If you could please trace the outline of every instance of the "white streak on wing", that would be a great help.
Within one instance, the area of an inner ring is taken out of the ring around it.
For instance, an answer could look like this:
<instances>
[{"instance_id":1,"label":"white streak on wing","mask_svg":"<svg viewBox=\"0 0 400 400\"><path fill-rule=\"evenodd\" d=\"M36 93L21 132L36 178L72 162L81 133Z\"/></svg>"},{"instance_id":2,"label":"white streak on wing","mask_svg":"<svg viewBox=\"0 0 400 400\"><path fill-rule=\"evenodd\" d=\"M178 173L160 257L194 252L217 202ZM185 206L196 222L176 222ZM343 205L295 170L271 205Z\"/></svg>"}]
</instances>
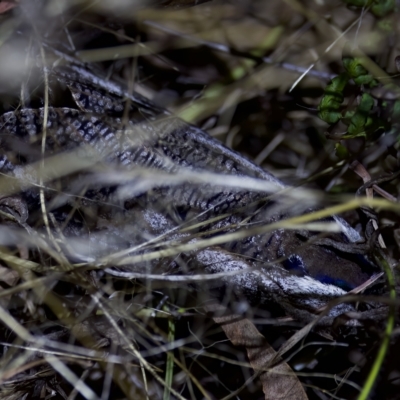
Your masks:
<instances>
[{"instance_id":1,"label":"white streak on wing","mask_svg":"<svg viewBox=\"0 0 400 400\"><path fill-rule=\"evenodd\" d=\"M308 276L301 277L292 275L287 271L277 265L270 269L264 268L260 270L256 269L251 269L251 264L227 252L206 249L197 253L196 258L205 268L208 273L238 272L238 274L233 276L228 276L224 279L225 283L232 286L241 291L247 291L250 293L260 293L260 290L270 300L274 299L277 303L283 306L287 303L296 308L304 308L310 310L317 310L325 305L330 301L346 294L345 291L333 285L322 283ZM329 314L331 316L335 316L352 309L349 305L344 304L334 307ZM246 268L250 272L245 272Z\"/></svg>"}]
</instances>

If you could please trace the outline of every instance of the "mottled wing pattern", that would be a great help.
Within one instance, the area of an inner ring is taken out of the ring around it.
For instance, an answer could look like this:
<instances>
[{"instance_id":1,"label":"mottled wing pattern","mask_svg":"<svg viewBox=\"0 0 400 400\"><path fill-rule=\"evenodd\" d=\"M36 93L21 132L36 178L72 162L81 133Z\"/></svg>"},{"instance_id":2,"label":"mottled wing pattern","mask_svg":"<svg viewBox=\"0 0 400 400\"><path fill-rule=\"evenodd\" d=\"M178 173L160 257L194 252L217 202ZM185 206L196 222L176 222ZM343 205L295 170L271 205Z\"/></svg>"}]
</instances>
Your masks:
<instances>
[{"instance_id":1,"label":"mottled wing pattern","mask_svg":"<svg viewBox=\"0 0 400 400\"><path fill-rule=\"evenodd\" d=\"M140 159L134 154L132 162L137 165L160 169L176 173L180 167L193 171L208 172L240 177L244 180L251 178L257 178L272 183L267 192L276 191L284 187L282 183L269 173L247 160L237 153L227 148L200 129L184 122L173 116L169 115L166 111L154 106L137 94L126 94L126 98L122 102L121 93L115 94L115 88L100 88L87 80L73 71L65 69L56 71L58 78L69 87L78 106L83 110L99 117L106 115L112 115L118 118L126 114L127 120L121 119L125 129L125 137L126 143L139 141L145 146L136 146L144 156ZM185 174L181 172L182 184L173 186L172 191L165 187L158 190L159 196L171 198L180 210L210 210L215 214L230 211L247 205L264 197L259 191L241 190L216 184L191 184L184 178Z\"/></svg>"},{"instance_id":2,"label":"mottled wing pattern","mask_svg":"<svg viewBox=\"0 0 400 400\"><path fill-rule=\"evenodd\" d=\"M125 129L120 119L108 117L67 108L56 108L48 107L46 138L46 156L62 151L68 151L84 144L90 145L99 155L103 161L121 167L130 169L134 166L163 170L169 173L178 173L181 168L203 171L233 173L232 168L241 171L242 176L246 172L244 167L235 161L236 153L230 158L227 149L221 154L218 148L199 147L196 142L183 132L174 131L169 135L162 129L166 123L144 121L135 123L132 119ZM0 117L1 139L3 153L0 157L0 167L2 172L12 172L15 166L39 161L42 157L41 146L43 132L44 108L35 110L27 109L7 113ZM228 190L218 185L192 184L187 182L169 188L159 184L158 194L174 200L176 204L199 210L207 210L214 207L214 213L246 205L250 201L260 197L258 194L245 191ZM212 160L208 169L202 167L208 160ZM226 164L230 166L230 171L225 169ZM169 123L167 128L172 129Z\"/></svg>"},{"instance_id":3,"label":"mottled wing pattern","mask_svg":"<svg viewBox=\"0 0 400 400\"><path fill-rule=\"evenodd\" d=\"M65 69L54 71L59 79L67 85L71 91L75 101L82 110L101 116L109 114L115 116L122 116L126 108L130 123L138 124L155 146L177 164L199 170L205 170L225 174L264 179L273 183L280 187L285 186L271 174L246 159L241 155L226 147L202 130L171 115L167 111L156 106L136 93L132 94L126 93L126 98L122 99L120 94L116 94L103 88L96 87L75 72Z\"/></svg>"},{"instance_id":4,"label":"mottled wing pattern","mask_svg":"<svg viewBox=\"0 0 400 400\"><path fill-rule=\"evenodd\" d=\"M85 111L96 113L102 115L106 113L114 115L121 113L128 107L128 110L134 113L138 111L144 115L151 116L166 115L170 114L166 110L159 107L140 94L135 92L128 92L115 83L106 79L100 78L86 69L77 65L72 64L67 67L57 67L53 72L59 81L68 86L79 108Z\"/></svg>"}]
</instances>

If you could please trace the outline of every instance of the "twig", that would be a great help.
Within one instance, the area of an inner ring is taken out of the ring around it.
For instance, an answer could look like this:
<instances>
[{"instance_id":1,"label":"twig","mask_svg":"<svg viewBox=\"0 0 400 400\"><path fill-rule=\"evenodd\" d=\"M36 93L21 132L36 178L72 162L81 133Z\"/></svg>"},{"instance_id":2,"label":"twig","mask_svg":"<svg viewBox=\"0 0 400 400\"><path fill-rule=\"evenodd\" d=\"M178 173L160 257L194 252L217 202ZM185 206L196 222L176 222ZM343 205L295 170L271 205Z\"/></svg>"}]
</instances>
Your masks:
<instances>
[{"instance_id":1,"label":"twig","mask_svg":"<svg viewBox=\"0 0 400 400\"><path fill-rule=\"evenodd\" d=\"M364 183L367 184L371 181L371 177L368 172L363 165L356 160L350 164L350 168L358 175L362 178ZM371 199L373 198L373 188L369 187L364 188L366 192L366 196ZM381 248L384 249L386 248L386 245L380 233L378 237L378 242ZM371 222L374 229L374 230L378 230L379 229L378 224L376 220L371 218Z\"/></svg>"}]
</instances>

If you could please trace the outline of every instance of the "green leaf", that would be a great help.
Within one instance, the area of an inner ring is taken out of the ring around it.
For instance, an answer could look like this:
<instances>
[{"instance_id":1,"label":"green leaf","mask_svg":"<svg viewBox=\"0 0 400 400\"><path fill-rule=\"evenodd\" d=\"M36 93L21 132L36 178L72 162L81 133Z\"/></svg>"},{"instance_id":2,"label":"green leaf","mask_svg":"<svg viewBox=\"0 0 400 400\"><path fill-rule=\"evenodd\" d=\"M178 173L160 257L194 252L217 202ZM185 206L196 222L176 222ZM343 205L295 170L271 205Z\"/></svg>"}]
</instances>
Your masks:
<instances>
[{"instance_id":1,"label":"green leaf","mask_svg":"<svg viewBox=\"0 0 400 400\"><path fill-rule=\"evenodd\" d=\"M318 108L318 115L321 119L329 124L333 124L339 121L342 117L340 110L341 105L344 99L343 92L348 82L349 76L345 73L343 73L332 79L325 89L323 98L322 98Z\"/></svg>"},{"instance_id":2,"label":"green leaf","mask_svg":"<svg viewBox=\"0 0 400 400\"><path fill-rule=\"evenodd\" d=\"M348 133L347 137L353 137L366 136L366 129L372 125L373 121L371 117L370 118L370 113L374 105L374 100L372 96L368 93L364 93L361 97L360 103L355 112L353 116L351 117L350 122L348 129Z\"/></svg>"}]
</instances>

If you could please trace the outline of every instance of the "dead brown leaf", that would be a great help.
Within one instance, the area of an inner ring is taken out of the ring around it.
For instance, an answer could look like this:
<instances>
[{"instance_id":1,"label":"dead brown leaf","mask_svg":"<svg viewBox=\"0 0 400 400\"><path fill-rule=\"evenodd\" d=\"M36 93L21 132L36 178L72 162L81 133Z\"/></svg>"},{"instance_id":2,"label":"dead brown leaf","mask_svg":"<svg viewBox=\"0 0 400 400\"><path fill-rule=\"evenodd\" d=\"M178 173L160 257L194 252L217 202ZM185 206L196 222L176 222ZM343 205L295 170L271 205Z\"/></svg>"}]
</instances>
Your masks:
<instances>
[{"instance_id":1,"label":"dead brown leaf","mask_svg":"<svg viewBox=\"0 0 400 400\"><path fill-rule=\"evenodd\" d=\"M307 400L307 396L301 383L288 364L284 362L277 356L275 351L269 344L265 338L257 329L251 321L238 315L230 315L226 316L214 316L214 321L220 325L231 342L236 346L242 346L246 348L247 354L251 365L255 372L259 374L266 400L277 400L281 399L290 400ZM276 366L271 366L273 360Z\"/></svg>"}]
</instances>

